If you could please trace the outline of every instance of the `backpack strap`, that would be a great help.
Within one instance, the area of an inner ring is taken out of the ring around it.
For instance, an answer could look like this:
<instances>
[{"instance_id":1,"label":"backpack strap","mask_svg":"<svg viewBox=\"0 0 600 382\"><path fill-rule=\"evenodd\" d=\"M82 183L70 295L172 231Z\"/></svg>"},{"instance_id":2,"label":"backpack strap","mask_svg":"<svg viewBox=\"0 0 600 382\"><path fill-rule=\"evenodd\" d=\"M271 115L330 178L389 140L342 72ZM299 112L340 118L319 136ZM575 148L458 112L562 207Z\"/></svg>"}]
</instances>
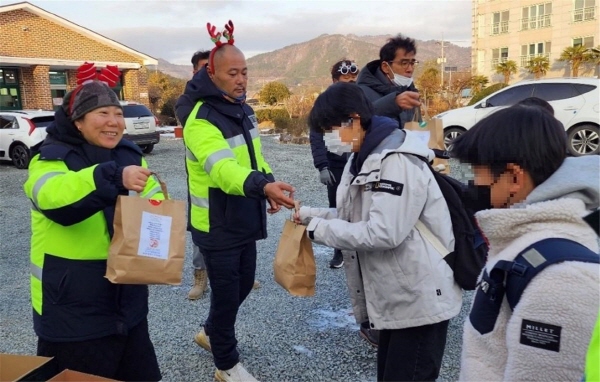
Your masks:
<instances>
[{"instance_id":1,"label":"backpack strap","mask_svg":"<svg viewBox=\"0 0 600 382\"><path fill-rule=\"evenodd\" d=\"M424 223L419 220L416 221L415 228L424 238L434 247L437 252L439 252L442 257L444 257L452 252L446 248L441 242L431 231Z\"/></svg>"},{"instance_id":2,"label":"backpack strap","mask_svg":"<svg viewBox=\"0 0 600 382\"><path fill-rule=\"evenodd\" d=\"M494 270L499 269L506 273L505 294L511 310L517 305L523 292L530 281L547 267L551 265L566 261L574 261L600 264L600 258L599 254L594 252L581 244L571 240L560 238L549 238L535 243L531 245L518 254L514 261L500 261L494 266Z\"/></svg>"}]
</instances>

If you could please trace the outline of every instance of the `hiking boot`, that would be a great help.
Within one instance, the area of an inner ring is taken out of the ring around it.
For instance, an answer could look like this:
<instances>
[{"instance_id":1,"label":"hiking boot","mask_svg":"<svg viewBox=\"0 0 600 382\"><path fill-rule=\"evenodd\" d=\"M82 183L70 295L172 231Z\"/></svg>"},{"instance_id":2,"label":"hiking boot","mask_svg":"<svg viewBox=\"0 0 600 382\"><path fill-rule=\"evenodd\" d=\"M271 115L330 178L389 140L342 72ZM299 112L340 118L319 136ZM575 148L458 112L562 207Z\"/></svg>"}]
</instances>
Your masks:
<instances>
[{"instance_id":1,"label":"hiking boot","mask_svg":"<svg viewBox=\"0 0 600 382\"><path fill-rule=\"evenodd\" d=\"M378 347L379 333L378 331L361 325L359 333L360 337L364 339L370 344L375 347Z\"/></svg>"},{"instance_id":2,"label":"hiking boot","mask_svg":"<svg viewBox=\"0 0 600 382\"><path fill-rule=\"evenodd\" d=\"M257 289L261 287L261 285L259 281L255 280L253 284L252 289Z\"/></svg>"},{"instance_id":3,"label":"hiking boot","mask_svg":"<svg viewBox=\"0 0 600 382\"><path fill-rule=\"evenodd\" d=\"M344 263L343 256L341 250L334 250L334 255L332 259L329 264L330 268L336 269L342 267Z\"/></svg>"},{"instance_id":4,"label":"hiking boot","mask_svg":"<svg viewBox=\"0 0 600 382\"><path fill-rule=\"evenodd\" d=\"M217 369L215 373L215 379L220 382L258 382L258 380L251 375L242 365L239 361L234 367L228 370L221 370Z\"/></svg>"},{"instance_id":5,"label":"hiking boot","mask_svg":"<svg viewBox=\"0 0 600 382\"><path fill-rule=\"evenodd\" d=\"M195 335L194 340L199 346L210 352L212 352L210 342L209 336L208 336L203 328L202 330Z\"/></svg>"},{"instance_id":6,"label":"hiking boot","mask_svg":"<svg viewBox=\"0 0 600 382\"><path fill-rule=\"evenodd\" d=\"M192 288L188 294L188 300L195 300L200 299L208 288L208 280L207 271L204 269L195 269L194 272L194 284Z\"/></svg>"}]
</instances>

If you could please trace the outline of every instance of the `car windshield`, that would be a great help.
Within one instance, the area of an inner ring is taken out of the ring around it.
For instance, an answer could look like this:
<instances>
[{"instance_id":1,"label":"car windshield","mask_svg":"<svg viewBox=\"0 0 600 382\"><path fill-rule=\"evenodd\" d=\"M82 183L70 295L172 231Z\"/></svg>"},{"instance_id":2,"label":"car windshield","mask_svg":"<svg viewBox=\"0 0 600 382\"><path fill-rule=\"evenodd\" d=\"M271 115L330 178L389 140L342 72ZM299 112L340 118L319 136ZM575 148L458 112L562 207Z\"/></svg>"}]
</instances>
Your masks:
<instances>
[{"instance_id":1,"label":"car windshield","mask_svg":"<svg viewBox=\"0 0 600 382\"><path fill-rule=\"evenodd\" d=\"M143 105L124 105L123 107L124 117L127 118L151 117L152 115L151 111L145 106Z\"/></svg>"},{"instance_id":2,"label":"car windshield","mask_svg":"<svg viewBox=\"0 0 600 382\"><path fill-rule=\"evenodd\" d=\"M43 128L47 127L55 120L54 116L42 116L44 117L39 117L31 118L31 120L37 128Z\"/></svg>"}]
</instances>

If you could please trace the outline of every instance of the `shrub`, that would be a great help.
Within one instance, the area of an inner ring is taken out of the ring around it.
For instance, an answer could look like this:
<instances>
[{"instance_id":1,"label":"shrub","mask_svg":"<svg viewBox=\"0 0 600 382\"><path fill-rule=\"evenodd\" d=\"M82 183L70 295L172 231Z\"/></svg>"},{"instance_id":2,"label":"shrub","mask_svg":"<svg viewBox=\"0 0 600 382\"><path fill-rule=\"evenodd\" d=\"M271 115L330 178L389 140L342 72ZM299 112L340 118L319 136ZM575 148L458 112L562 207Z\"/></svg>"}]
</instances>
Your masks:
<instances>
[{"instance_id":1,"label":"shrub","mask_svg":"<svg viewBox=\"0 0 600 382\"><path fill-rule=\"evenodd\" d=\"M255 110L255 114L258 122L259 123L269 120L275 122L274 119L281 118L285 118L285 117L289 118L289 115L286 110L280 108L274 109L268 108L270 109L263 109Z\"/></svg>"},{"instance_id":2,"label":"shrub","mask_svg":"<svg viewBox=\"0 0 600 382\"><path fill-rule=\"evenodd\" d=\"M507 84L503 83L497 83L492 85L485 88L479 92L475 94L468 104L468 106L474 105L476 103L480 101L484 98L494 93L503 88L508 86Z\"/></svg>"}]
</instances>

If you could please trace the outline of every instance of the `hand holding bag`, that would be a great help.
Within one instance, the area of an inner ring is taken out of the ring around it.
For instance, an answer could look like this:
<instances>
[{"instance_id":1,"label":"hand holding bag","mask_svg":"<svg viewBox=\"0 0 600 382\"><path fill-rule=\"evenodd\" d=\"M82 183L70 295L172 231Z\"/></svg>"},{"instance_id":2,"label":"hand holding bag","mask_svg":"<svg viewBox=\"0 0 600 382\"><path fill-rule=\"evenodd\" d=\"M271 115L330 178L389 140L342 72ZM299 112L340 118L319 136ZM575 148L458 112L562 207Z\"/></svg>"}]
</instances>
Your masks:
<instances>
[{"instance_id":1,"label":"hand holding bag","mask_svg":"<svg viewBox=\"0 0 600 382\"><path fill-rule=\"evenodd\" d=\"M153 173L160 184L165 200L143 198L138 195L132 196L120 195L117 200L114 219L114 234L110 245L107 265L106 278L114 284L160 284L177 285L181 284L185 250L186 220L186 202L170 199L165 183L160 180L157 175Z\"/></svg>"},{"instance_id":2,"label":"hand holding bag","mask_svg":"<svg viewBox=\"0 0 600 382\"><path fill-rule=\"evenodd\" d=\"M306 226L294 223L292 220L286 219L275 256L273 265L275 281L292 295L306 297L315 295L316 271L316 267L312 244L306 233ZM299 203L296 202L295 210L299 210Z\"/></svg>"}]
</instances>

